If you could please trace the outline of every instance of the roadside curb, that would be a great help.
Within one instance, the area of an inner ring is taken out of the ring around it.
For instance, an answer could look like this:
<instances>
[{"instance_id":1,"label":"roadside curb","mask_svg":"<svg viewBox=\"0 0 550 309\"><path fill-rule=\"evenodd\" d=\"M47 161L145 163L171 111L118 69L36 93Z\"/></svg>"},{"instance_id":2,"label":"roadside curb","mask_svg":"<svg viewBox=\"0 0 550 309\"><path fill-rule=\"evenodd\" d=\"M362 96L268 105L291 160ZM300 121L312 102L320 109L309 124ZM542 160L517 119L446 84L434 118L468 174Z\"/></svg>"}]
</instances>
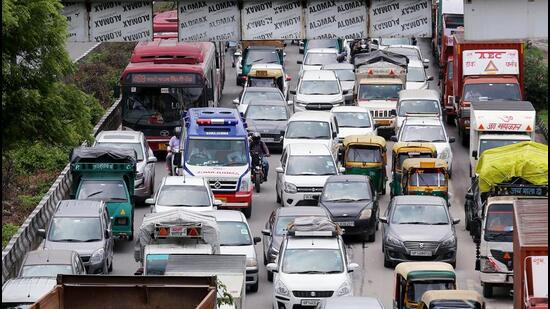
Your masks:
<instances>
[{"instance_id":1,"label":"roadside curb","mask_svg":"<svg viewBox=\"0 0 550 309\"><path fill-rule=\"evenodd\" d=\"M548 140L548 128L544 123L541 118L537 115L537 126L541 129L542 133L546 140L547 142Z\"/></svg>"}]
</instances>

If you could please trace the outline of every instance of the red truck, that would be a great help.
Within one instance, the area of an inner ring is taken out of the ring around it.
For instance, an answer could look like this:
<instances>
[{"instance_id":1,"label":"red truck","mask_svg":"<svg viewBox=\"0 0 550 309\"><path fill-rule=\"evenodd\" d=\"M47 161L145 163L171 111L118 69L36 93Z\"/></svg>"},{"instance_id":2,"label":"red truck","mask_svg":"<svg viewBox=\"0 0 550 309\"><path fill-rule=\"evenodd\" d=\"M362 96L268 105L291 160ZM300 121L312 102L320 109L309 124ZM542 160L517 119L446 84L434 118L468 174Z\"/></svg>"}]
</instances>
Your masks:
<instances>
[{"instance_id":1,"label":"red truck","mask_svg":"<svg viewBox=\"0 0 550 309\"><path fill-rule=\"evenodd\" d=\"M514 228L513 237L513 245L514 283L513 287L514 301L514 308L518 309L531 308L548 308L548 199L527 199L514 201L514 215L513 224Z\"/></svg>"},{"instance_id":2,"label":"red truck","mask_svg":"<svg viewBox=\"0 0 550 309\"><path fill-rule=\"evenodd\" d=\"M463 145L467 146L469 142L470 108L470 102L475 101L500 100L522 100L524 96L524 43L518 40L498 41L465 41L463 32L456 32L453 36L453 70L452 87L453 95L448 97L448 104L452 104L453 108L450 113L455 112L458 129Z\"/></svg>"}]
</instances>

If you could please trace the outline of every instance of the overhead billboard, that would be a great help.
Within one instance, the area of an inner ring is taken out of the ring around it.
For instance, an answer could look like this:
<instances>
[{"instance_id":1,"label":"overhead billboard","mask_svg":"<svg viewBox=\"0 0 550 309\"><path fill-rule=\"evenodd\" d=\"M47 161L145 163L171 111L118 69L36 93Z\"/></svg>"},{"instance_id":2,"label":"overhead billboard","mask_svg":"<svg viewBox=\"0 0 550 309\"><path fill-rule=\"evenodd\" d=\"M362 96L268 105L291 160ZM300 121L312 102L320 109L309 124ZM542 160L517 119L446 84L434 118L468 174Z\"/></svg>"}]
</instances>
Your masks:
<instances>
[{"instance_id":1,"label":"overhead billboard","mask_svg":"<svg viewBox=\"0 0 550 309\"><path fill-rule=\"evenodd\" d=\"M327 1L317 0L309 0L307 3L305 29L307 39L346 38L346 39L367 37L367 22L368 16L366 4L362 1L337 1L331 0Z\"/></svg>"},{"instance_id":2,"label":"overhead billboard","mask_svg":"<svg viewBox=\"0 0 550 309\"><path fill-rule=\"evenodd\" d=\"M94 2L91 4L90 19L89 23L90 27L90 40L97 42L106 42L110 41L115 42L148 41L153 39L152 22L153 18L152 13L152 2L148 1L129 1L119 2Z\"/></svg>"},{"instance_id":3,"label":"overhead billboard","mask_svg":"<svg viewBox=\"0 0 550 309\"><path fill-rule=\"evenodd\" d=\"M217 41L240 40L240 13L237 5L237 1L216 0L210 1L180 1L178 4L178 19L179 41Z\"/></svg>"},{"instance_id":4,"label":"overhead billboard","mask_svg":"<svg viewBox=\"0 0 550 309\"><path fill-rule=\"evenodd\" d=\"M369 11L370 26L369 33L371 37L431 37L432 33L431 6L431 0L372 0L372 5Z\"/></svg>"},{"instance_id":5,"label":"overhead billboard","mask_svg":"<svg viewBox=\"0 0 550 309\"><path fill-rule=\"evenodd\" d=\"M88 13L86 9L86 4L82 2L64 2L63 15L67 18L68 27L67 42L85 42L89 40L89 36L87 23L88 19Z\"/></svg>"},{"instance_id":6,"label":"overhead billboard","mask_svg":"<svg viewBox=\"0 0 550 309\"><path fill-rule=\"evenodd\" d=\"M252 1L244 3L243 8L241 11L242 21L241 30L242 28L242 40L286 39L300 39L302 36L302 25L303 19L301 1L299 0L288 1L282 0L274 0L272 1Z\"/></svg>"}]
</instances>

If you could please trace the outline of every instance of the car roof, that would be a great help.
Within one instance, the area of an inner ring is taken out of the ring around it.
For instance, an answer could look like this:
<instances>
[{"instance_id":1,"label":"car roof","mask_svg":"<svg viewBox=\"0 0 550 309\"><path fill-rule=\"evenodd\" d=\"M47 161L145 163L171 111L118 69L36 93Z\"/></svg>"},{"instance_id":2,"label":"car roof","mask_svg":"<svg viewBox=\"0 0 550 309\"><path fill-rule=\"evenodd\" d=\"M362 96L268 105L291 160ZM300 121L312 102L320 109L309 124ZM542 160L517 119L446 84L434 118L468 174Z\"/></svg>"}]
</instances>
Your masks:
<instances>
[{"instance_id":1,"label":"car roof","mask_svg":"<svg viewBox=\"0 0 550 309\"><path fill-rule=\"evenodd\" d=\"M322 144L312 143L296 143L294 144L290 144L286 146L288 154L291 156L308 155L331 155L330 151L326 146Z\"/></svg>"},{"instance_id":2,"label":"car roof","mask_svg":"<svg viewBox=\"0 0 550 309\"><path fill-rule=\"evenodd\" d=\"M46 250L34 250L27 253L24 260L24 265L34 265L57 264L72 264L72 256L77 253L71 250L53 249Z\"/></svg>"},{"instance_id":3,"label":"car roof","mask_svg":"<svg viewBox=\"0 0 550 309\"><path fill-rule=\"evenodd\" d=\"M245 90L245 92L280 92L280 89L279 89L275 87L246 87Z\"/></svg>"},{"instance_id":4,"label":"car roof","mask_svg":"<svg viewBox=\"0 0 550 309\"><path fill-rule=\"evenodd\" d=\"M215 217L216 221L228 221L243 222L247 223L247 221L242 212L233 210L215 210L211 211L207 211L200 213L203 214L210 215L214 217Z\"/></svg>"},{"instance_id":5,"label":"car roof","mask_svg":"<svg viewBox=\"0 0 550 309\"><path fill-rule=\"evenodd\" d=\"M19 278L9 279L2 287L2 303L18 302L23 303L33 303L51 290L57 284L56 278L48 277L31 277L27 278Z\"/></svg>"},{"instance_id":6,"label":"car roof","mask_svg":"<svg viewBox=\"0 0 550 309\"><path fill-rule=\"evenodd\" d=\"M339 243L337 237L289 237L287 242L286 249L340 249Z\"/></svg>"},{"instance_id":7,"label":"car roof","mask_svg":"<svg viewBox=\"0 0 550 309\"><path fill-rule=\"evenodd\" d=\"M405 204L409 205L414 204L431 205L438 206L442 205L446 205L446 202L444 198L438 196L420 195L401 195L399 196L394 196L393 199L394 204L398 205L399 204Z\"/></svg>"},{"instance_id":8,"label":"car roof","mask_svg":"<svg viewBox=\"0 0 550 309\"><path fill-rule=\"evenodd\" d=\"M324 309L339 309L343 308L350 309L382 309L384 308L380 301L376 298L371 297L355 296L348 296L350 297L345 297L331 298L327 299Z\"/></svg>"},{"instance_id":9,"label":"car roof","mask_svg":"<svg viewBox=\"0 0 550 309\"><path fill-rule=\"evenodd\" d=\"M333 64L327 64L322 66L322 70L345 70L343 69L350 70L354 70L355 68L353 64L347 63L335 63Z\"/></svg>"},{"instance_id":10,"label":"car roof","mask_svg":"<svg viewBox=\"0 0 550 309\"><path fill-rule=\"evenodd\" d=\"M331 116L330 112L320 111L306 111L302 112L297 112L293 114L289 120L289 122L294 121L319 121L330 122L331 120ZM308 72L310 71L305 71Z\"/></svg>"},{"instance_id":11,"label":"car roof","mask_svg":"<svg viewBox=\"0 0 550 309\"><path fill-rule=\"evenodd\" d=\"M337 80L336 74L333 71L329 70L307 70L302 73L302 80Z\"/></svg>"},{"instance_id":12,"label":"car roof","mask_svg":"<svg viewBox=\"0 0 550 309\"><path fill-rule=\"evenodd\" d=\"M283 69L283 66L279 64L275 64L271 63L267 64L263 63L258 63L252 65L250 70L259 69Z\"/></svg>"},{"instance_id":13,"label":"car roof","mask_svg":"<svg viewBox=\"0 0 550 309\"><path fill-rule=\"evenodd\" d=\"M401 100L422 99L427 99L440 101L440 97L439 92L433 89L407 89L405 90L401 90L399 93L399 99Z\"/></svg>"},{"instance_id":14,"label":"car roof","mask_svg":"<svg viewBox=\"0 0 550 309\"><path fill-rule=\"evenodd\" d=\"M406 118L405 123L407 125L432 125L443 126L439 118L437 117L410 117Z\"/></svg>"},{"instance_id":15,"label":"car roof","mask_svg":"<svg viewBox=\"0 0 550 309\"><path fill-rule=\"evenodd\" d=\"M139 131L131 131L113 130L108 131L103 131L99 132L95 139L98 142L127 143L140 143L141 139L143 133Z\"/></svg>"},{"instance_id":16,"label":"car roof","mask_svg":"<svg viewBox=\"0 0 550 309\"><path fill-rule=\"evenodd\" d=\"M331 109L331 113L346 112L354 112L369 113L369 112L365 107L357 106L336 106Z\"/></svg>"},{"instance_id":17,"label":"car roof","mask_svg":"<svg viewBox=\"0 0 550 309\"><path fill-rule=\"evenodd\" d=\"M249 107L254 105L273 106L285 106L287 105L286 101L269 100L261 101L257 101L255 100L248 103Z\"/></svg>"},{"instance_id":18,"label":"car roof","mask_svg":"<svg viewBox=\"0 0 550 309\"><path fill-rule=\"evenodd\" d=\"M309 49L306 51L306 55L308 53L332 53L337 54L338 52L336 48L311 48L313 49Z\"/></svg>"},{"instance_id":19,"label":"car roof","mask_svg":"<svg viewBox=\"0 0 550 309\"><path fill-rule=\"evenodd\" d=\"M277 209L277 214L279 217L292 216L328 216L328 215L324 209L324 208L317 206L296 206L294 207L281 207Z\"/></svg>"},{"instance_id":20,"label":"car roof","mask_svg":"<svg viewBox=\"0 0 550 309\"><path fill-rule=\"evenodd\" d=\"M57 208L54 217L99 217L105 206L104 202L100 201L88 200L61 200Z\"/></svg>"},{"instance_id":21,"label":"car roof","mask_svg":"<svg viewBox=\"0 0 550 309\"><path fill-rule=\"evenodd\" d=\"M326 182L367 182L369 181L369 177L365 175L333 175L328 178Z\"/></svg>"},{"instance_id":22,"label":"car roof","mask_svg":"<svg viewBox=\"0 0 550 309\"><path fill-rule=\"evenodd\" d=\"M163 179L163 185L184 186L206 186L206 184L204 178L195 176L165 176Z\"/></svg>"}]
</instances>

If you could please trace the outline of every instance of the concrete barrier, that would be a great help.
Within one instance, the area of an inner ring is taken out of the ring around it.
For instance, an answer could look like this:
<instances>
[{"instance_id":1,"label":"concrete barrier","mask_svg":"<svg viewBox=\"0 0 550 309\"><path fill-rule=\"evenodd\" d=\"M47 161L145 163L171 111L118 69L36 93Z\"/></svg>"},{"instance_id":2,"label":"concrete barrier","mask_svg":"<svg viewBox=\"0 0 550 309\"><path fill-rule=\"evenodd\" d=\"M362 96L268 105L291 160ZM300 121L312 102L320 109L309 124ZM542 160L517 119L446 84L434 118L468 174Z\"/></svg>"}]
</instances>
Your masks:
<instances>
[{"instance_id":1,"label":"concrete barrier","mask_svg":"<svg viewBox=\"0 0 550 309\"><path fill-rule=\"evenodd\" d=\"M61 173L33 211L26 219L17 232L10 240L2 252L2 285L8 279L16 276L17 272L21 265L22 259L26 253L37 248L42 241L41 237L38 234L38 229L46 227L55 210L57 203L61 200L68 198L70 191L72 179L70 172L70 164L67 164ZM93 133L95 137L101 131L118 129L121 123L121 107L120 100L117 100L106 112L94 128Z\"/></svg>"}]
</instances>

